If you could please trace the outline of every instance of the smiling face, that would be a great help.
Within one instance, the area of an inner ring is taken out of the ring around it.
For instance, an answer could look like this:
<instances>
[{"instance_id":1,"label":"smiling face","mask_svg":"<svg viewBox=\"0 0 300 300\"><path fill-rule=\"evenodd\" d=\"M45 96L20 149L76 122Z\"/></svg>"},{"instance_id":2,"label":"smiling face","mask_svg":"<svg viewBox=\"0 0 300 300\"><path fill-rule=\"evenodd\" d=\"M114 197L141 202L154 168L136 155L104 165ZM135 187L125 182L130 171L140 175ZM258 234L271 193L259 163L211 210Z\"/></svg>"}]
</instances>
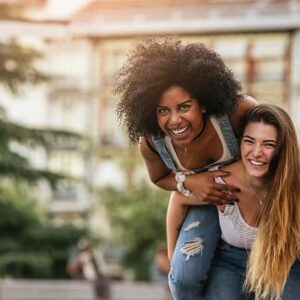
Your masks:
<instances>
[{"instance_id":1,"label":"smiling face","mask_svg":"<svg viewBox=\"0 0 300 300\"><path fill-rule=\"evenodd\" d=\"M277 129L272 125L261 122L250 122L245 128L242 139L241 144L241 154L242 160L247 172L250 176L258 178L262 178L268 174L270 168L270 164L275 153L277 146L277 140L278 136Z\"/></svg>"},{"instance_id":2,"label":"smiling face","mask_svg":"<svg viewBox=\"0 0 300 300\"><path fill-rule=\"evenodd\" d=\"M172 86L163 93L157 106L156 113L158 124L162 131L172 139L174 144L184 146L192 142L194 138L196 138L203 126L203 114L206 110L204 108L199 106L198 102L194 99L191 96L186 90L178 86Z\"/></svg>"}]
</instances>

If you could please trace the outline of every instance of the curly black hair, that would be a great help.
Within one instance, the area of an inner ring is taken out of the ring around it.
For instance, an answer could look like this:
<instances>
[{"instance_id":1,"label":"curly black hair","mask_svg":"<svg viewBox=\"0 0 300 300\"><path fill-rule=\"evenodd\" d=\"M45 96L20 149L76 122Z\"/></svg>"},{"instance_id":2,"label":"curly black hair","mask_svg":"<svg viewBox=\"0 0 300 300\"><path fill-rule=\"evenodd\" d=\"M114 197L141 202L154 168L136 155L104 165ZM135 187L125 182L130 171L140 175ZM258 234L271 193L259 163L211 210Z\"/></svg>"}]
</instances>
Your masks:
<instances>
[{"instance_id":1,"label":"curly black hair","mask_svg":"<svg viewBox=\"0 0 300 300\"><path fill-rule=\"evenodd\" d=\"M123 66L116 75L116 83L114 89L114 94L120 94L120 100L117 106L116 113L120 124L126 127L130 142L135 142L142 136L157 135L159 128L156 117L156 108L163 92L168 88L172 86L179 86L185 89L194 98L201 104L205 106L208 114L229 114L234 111L241 88L240 84L218 54L201 43L192 43L184 45L180 40L166 38L162 40L150 39L140 41L128 56L127 60Z\"/></svg>"}]
</instances>

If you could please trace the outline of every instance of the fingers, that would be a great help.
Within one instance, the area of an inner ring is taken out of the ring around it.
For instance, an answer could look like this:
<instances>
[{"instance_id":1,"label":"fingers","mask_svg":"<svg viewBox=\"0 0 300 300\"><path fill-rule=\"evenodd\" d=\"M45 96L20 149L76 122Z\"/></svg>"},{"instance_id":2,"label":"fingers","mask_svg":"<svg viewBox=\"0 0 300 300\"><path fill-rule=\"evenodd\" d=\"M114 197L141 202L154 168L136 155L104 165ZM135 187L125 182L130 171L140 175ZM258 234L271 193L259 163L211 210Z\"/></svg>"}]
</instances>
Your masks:
<instances>
[{"instance_id":1,"label":"fingers","mask_svg":"<svg viewBox=\"0 0 300 300\"><path fill-rule=\"evenodd\" d=\"M208 198L207 198L206 202L214 205L231 205L235 202L238 202L238 199L235 200L222 198L218 197L214 197L212 196Z\"/></svg>"},{"instance_id":2,"label":"fingers","mask_svg":"<svg viewBox=\"0 0 300 300\"><path fill-rule=\"evenodd\" d=\"M222 170L218 170L216 171L212 171L208 172L211 176L216 177L220 176L221 177L225 177L230 175L232 173Z\"/></svg>"},{"instance_id":3,"label":"fingers","mask_svg":"<svg viewBox=\"0 0 300 300\"><path fill-rule=\"evenodd\" d=\"M220 195L216 196L210 196L209 199L211 199L207 202L209 202L216 205L229 204L233 204L233 202L239 202L239 199L237 198L228 197L228 195L221 193Z\"/></svg>"},{"instance_id":4,"label":"fingers","mask_svg":"<svg viewBox=\"0 0 300 300\"><path fill-rule=\"evenodd\" d=\"M229 202L223 199L219 198L211 198L209 202L210 204L215 205L221 205L232 204L232 200L231 202Z\"/></svg>"},{"instance_id":5,"label":"fingers","mask_svg":"<svg viewBox=\"0 0 300 300\"><path fill-rule=\"evenodd\" d=\"M236 192L240 192L240 190L237 186L233 185L230 185L225 182L222 178L219 178L222 176L215 176L214 174L213 179L214 189L220 190L233 193ZM224 177L223 175L222 177Z\"/></svg>"},{"instance_id":6,"label":"fingers","mask_svg":"<svg viewBox=\"0 0 300 300\"><path fill-rule=\"evenodd\" d=\"M233 201L238 202L239 202L239 200L236 194L235 194L229 190L224 190L225 186L219 184L215 184L206 192L208 193L203 193L201 198L206 202L217 205L226 204L232 204ZM236 188L234 188L233 191L236 191Z\"/></svg>"},{"instance_id":7,"label":"fingers","mask_svg":"<svg viewBox=\"0 0 300 300\"><path fill-rule=\"evenodd\" d=\"M241 190L236 186L231 185L227 184L221 184L223 185L217 184L215 184L214 187L216 189L223 191L223 192L232 193L240 192Z\"/></svg>"}]
</instances>

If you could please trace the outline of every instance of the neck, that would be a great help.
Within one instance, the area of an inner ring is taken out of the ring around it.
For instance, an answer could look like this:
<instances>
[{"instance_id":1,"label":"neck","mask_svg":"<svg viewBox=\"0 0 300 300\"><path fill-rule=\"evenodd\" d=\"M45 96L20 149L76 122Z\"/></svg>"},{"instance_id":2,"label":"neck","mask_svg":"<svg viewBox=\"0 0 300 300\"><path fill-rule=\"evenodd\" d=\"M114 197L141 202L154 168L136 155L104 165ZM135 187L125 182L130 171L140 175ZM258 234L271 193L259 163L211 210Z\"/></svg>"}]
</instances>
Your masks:
<instances>
[{"instance_id":1,"label":"neck","mask_svg":"<svg viewBox=\"0 0 300 300\"><path fill-rule=\"evenodd\" d=\"M204 132L206 125L206 119L204 115L202 118L202 127L197 135L193 140L194 141L201 137Z\"/></svg>"},{"instance_id":2,"label":"neck","mask_svg":"<svg viewBox=\"0 0 300 300\"><path fill-rule=\"evenodd\" d=\"M261 178L253 177L246 173L245 175L245 179L248 184L249 185L254 189L259 192L259 191L263 191L267 189L268 183L267 179L265 178Z\"/></svg>"},{"instance_id":3,"label":"neck","mask_svg":"<svg viewBox=\"0 0 300 300\"><path fill-rule=\"evenodd\" d=\"M182 146L177 147L180 148L182 150L184 150L185 155L188 151L203 134L205 130L206 126L206 119L204 115L203 118L202 126L199 132L192 140L188 145Z\"/></svg>"}]
</instances>

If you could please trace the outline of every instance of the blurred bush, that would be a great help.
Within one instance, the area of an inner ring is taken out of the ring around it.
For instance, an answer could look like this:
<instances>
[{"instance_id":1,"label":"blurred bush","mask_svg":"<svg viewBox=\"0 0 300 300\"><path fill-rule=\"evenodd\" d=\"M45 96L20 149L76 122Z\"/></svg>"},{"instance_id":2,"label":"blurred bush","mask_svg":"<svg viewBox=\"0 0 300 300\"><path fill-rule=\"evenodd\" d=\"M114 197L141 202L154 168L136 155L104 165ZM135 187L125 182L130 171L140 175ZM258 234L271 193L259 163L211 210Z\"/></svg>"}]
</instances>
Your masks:
<instances>
[{"instance_id":1,"label":"blurred bush","mask_svg":"<svg viewBox=\"0 0 300 300\"><path fill-rule=\"evenodd\" d=\"M153 187L146 183L132 185L131 187L121 191L111 187L104 188L100 193L101 199L105 205L111 225L112 234L110 242L112 248L118 248L123 249L122 261L123 265L131 271L135 280L142 280L146 281L151 279L151 266L153 262L155 246L159 243L166 240L166 229L165 227L166 211L168 203L169 193L160 189Z\"/></svg>"},{"instance_id":2,"label":"blurred bush","mask_svg":"<svg viewBox=\"0 0 300 300\"><path fill-rule=\"evenodd\" d=\"M80 229L69 225L59 226L55 226L46 222L37 204L28 191L24 186L19 186L13 185L0 188L0 276L5 277L28 278L68 278L65 268L70 250L82 236L88 236L89 234L86 229Z\"/></svg>"},{"instance_id":3,"label":"blurred bush","mask_svg":"<svg viewBox=\"0 0 300 300\"><path fill-rule=\"evenodd\" d=\"M52 261L51 257L38 253L16 252L11 252L13 253L8 253L0 256L0 273L4 275L9 277L20 278L48 278L52 277L51 270L52 272Z\"/></svg>"}]
</instances>

